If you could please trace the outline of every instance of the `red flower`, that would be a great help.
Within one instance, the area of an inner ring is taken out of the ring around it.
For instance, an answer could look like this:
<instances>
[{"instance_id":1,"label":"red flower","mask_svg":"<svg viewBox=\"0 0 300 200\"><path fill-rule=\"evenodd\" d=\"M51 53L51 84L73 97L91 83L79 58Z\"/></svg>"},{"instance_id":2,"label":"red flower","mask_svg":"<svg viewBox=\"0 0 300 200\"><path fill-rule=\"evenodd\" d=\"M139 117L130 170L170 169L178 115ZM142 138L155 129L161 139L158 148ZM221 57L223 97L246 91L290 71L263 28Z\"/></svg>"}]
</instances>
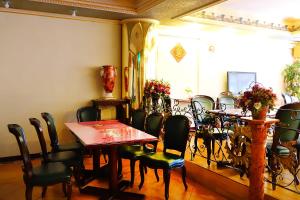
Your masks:
<instances>
[{"instance_id":1,"label":"red flower","mask_svg":"<svg viewBox=\"0 0 300 200\"><path fill-rule=\"evenodd\" d=\"M274 94L271 88L265 88L261 85L260 84L256 84L250 89L252 90L245 91L242 96L239 97L238 102L239 105L243 110L244 111L248 110L253 111L254 109L258 110L262 107L269 106L270 109L273 109L275 105L276 95L277 94Z\"/></svg>"},{"instance_id":2,"label":"red flower","mask_svg":"<svg viewBox=\"0 0 300 200\"><path fill-rule=\"evenodd\" d=\"M169 96L170 94L170 85L169 83L162 80L158 81L159 80L147 80L145 84L144 91L145 96L149 97L154 95L163 96Z\"/></svg>"}]
</instances>

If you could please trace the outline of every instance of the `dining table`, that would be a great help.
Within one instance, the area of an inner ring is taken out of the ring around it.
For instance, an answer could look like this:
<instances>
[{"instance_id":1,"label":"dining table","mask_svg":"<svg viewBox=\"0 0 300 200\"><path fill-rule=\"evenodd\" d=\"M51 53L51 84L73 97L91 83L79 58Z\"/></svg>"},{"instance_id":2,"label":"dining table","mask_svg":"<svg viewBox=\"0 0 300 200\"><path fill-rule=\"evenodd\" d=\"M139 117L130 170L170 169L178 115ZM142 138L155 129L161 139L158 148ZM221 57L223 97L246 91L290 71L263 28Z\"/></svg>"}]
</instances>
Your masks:
<instances>
[{"instance_id":1,"label":"dining table","mask_svg":"<svg viewBox=\"0 0 300 200\"><path fill-rule=\"evenodd\" d=\"M117 172L118 148L121 145L137 144L142 144L158 140L157 138L140 130L134 128L128 125L122 123L117 120L100 120L102 121L79 122L75 122L65 123L66 127L75 135L85 148L97 149L98 148L105 148L109 150L108 154L109 158L108 163L109 174L108 179L109 184L108 188L102 188L88 185L82 188L81 191L82 192L90 193L88 192L99 194L101 199L143 199L145 195L136 193L124 192L124 191L129 185L129 181L123 180L119 180Z\"/></svg>"}]
</instances>

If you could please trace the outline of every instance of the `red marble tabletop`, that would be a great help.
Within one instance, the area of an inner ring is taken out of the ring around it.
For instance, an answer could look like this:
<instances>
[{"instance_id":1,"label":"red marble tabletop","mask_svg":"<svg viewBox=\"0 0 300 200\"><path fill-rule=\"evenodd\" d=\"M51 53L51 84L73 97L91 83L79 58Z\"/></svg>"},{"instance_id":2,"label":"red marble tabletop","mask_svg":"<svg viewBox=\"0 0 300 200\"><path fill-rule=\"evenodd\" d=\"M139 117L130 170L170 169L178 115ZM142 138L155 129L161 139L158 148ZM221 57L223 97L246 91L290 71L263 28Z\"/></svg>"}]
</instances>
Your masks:
<instances>
[{"instance_id":1,"label":"red marble tabletop","mask_svg":"<svg viewBox=\"0 0 300 200\"><path fill-rule=\"evenodd\" d=\"M155 141L158 139L153 136L122 123L117 120L103 120L101 121L85 122L77 123L78 122L71 123L64 123L77 137L85 146L108 145L113 145L133 143L144 142Z\"/></svg>"}]
</instances>

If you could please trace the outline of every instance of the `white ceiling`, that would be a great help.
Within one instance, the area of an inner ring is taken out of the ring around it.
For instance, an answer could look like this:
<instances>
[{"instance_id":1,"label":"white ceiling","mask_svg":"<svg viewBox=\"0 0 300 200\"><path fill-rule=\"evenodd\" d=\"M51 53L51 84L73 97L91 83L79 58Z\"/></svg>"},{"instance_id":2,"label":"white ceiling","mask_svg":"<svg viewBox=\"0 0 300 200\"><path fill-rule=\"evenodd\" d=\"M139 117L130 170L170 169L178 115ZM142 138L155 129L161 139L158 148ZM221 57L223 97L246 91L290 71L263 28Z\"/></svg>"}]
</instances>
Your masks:
<instances>
[{"instance_id":1,"label":"white ceiling","mask_svg":"<svg viewBox=\"0 0 300 200\"><path fill-rule=\"evenodd\" d=\"M293 18L300 20L300 0L228 0L224 2L208 8L203 10L207 13L215 13L215 15L219 15L224 14L227 16L240 17L260 20L261 21L271 22L277 24L279 23L284 25L287 20L291 20Z\"/></svg>"}]
</instances>

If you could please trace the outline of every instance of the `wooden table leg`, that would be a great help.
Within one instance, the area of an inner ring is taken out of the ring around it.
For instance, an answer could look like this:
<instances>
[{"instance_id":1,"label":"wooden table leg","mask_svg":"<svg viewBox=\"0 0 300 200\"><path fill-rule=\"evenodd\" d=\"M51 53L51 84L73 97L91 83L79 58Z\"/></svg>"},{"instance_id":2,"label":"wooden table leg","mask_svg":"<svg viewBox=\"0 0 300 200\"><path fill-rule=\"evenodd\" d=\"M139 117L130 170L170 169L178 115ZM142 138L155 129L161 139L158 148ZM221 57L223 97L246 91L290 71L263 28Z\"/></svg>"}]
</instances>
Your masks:
<instances>
[{"instance_id":1,"label":"wooden table leg","mask_svg":"<svg viewBox=\"0 0 300 200\"><path fill-rule=\"evenodd\" d=\"M117 146L110 146L109 163L109 189L110 189L112 193L116 193L118 190L118 185L117 168L117 156L118 158L117 150Z\"/></svg>"}]
</instances>

